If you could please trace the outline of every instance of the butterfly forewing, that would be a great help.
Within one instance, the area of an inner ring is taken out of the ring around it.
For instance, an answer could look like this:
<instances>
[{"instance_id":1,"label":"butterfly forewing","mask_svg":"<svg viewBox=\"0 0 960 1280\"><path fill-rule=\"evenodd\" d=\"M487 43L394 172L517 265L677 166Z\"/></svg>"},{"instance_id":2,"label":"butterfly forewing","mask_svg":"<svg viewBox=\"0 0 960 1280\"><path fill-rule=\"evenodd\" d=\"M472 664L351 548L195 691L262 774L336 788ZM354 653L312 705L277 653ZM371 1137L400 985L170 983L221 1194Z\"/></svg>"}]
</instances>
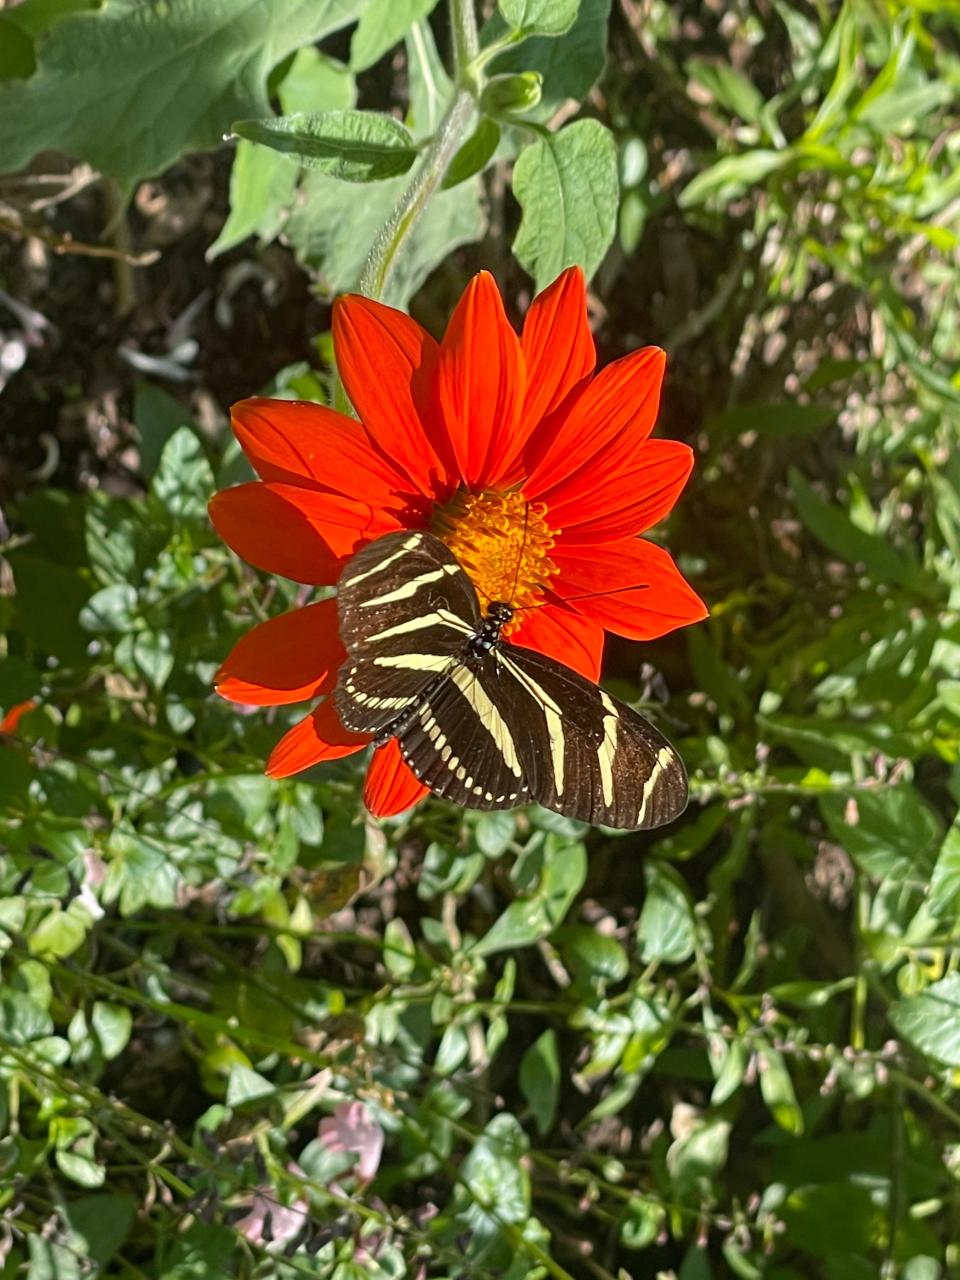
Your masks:
<instances>
[{"instance_id":1,"label":"butterfly forewing","mask_svg":"<svg viewBox=\"0 0 960 1280\"><path fill-rule=\"evenodd\" d=\"M475 593L459 564L442 542L426 533L405 531L380 538L366 547L349 562L338 585L339 628L348 656L340 671L335 697L338 713L345 726L355 732L379 733L414 707L423 691L454 667L481 618Z\"/></svg>"}]
</instances>

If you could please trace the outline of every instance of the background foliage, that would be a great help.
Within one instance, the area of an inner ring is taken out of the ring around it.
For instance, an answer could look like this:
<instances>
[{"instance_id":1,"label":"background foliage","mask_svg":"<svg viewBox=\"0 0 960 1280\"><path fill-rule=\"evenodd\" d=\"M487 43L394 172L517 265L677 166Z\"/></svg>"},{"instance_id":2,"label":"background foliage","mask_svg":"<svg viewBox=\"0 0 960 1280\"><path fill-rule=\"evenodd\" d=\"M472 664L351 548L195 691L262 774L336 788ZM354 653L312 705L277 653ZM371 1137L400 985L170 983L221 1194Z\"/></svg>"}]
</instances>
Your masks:
<instances>
[{"instance_id":1,"label":"background foliage","mask_svg":"<svg viewBox=\"0 0 960 1280\"><path fill-rule=\"evenodd\" d=\"M2 454L0 714L34 700L0 751L0 1277L85 1277L634 1276L933 1280L956 1272L960 1168L958 910L960 906L960 460L957 443L960 12L954 5L768 0L723 6L631 0L504 0L483 26L485 83L445 182L404 244L386 296L439 330L469 271L489 265L516 306L574 259L591 271L601 360L654 341L671 355L661 431L694 444L700 465L667 534L713 618L647 649L610 643L610 684L647 703L689 761L694 801L670 831L613 837L537 811L479 817L430 803L405 820L364 822L354 759L275 784L261 764L295 710L244 715L209 692L215 666L250 623L302 602L302 592L241 566L211 534L204 507L212 490L245 476L224 421L229 400L261 390L323 400L333 392L326 298L358 283L370 246L438 138L453 97L448 15L428 0L7 0L0 21L0 395Z\"/></svg>"}]
</instances>

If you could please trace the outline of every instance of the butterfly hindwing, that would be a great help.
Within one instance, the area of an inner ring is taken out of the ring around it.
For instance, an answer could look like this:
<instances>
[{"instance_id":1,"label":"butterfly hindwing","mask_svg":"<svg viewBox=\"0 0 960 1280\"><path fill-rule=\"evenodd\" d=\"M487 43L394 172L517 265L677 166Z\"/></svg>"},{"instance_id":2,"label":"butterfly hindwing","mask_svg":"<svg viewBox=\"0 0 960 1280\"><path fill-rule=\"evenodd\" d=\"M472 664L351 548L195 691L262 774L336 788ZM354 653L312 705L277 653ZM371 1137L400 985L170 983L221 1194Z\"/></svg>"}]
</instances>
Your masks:
<instances>
[{"instance_id":1,"label":"butterfly hindwing","mask_svg":"<svg viewBox=\"0 0 960 1280\"><path fill-rule=\"evenodd\" d=\"M401 754L416 776L437 794L461 806L486 810L515 808L527 803L530 798L516 739L516 726L509 723L508 714L491 695L498 683L495 668L496 654L461 661L448 675L425 692L414 721L398 736Z\"/></svg>"},{"instance_id":2,"label":"butterfly hindwing","mask_svg":"<svg viewBox=\"0 0 960 1280\"><path fill-rule=\"evenodd\" d=\"M453 667L480 620L476 594L456 559L440 541L428 533L404 531L384 536L364 548L348 563L338 586L339 628L348 656L340 671L335 697L338 713L345 726L355 732L379 733L415 705L422 692Z\"/></svg>"},{"instance_id":3,"label":"butterfly hindwing","mask_svg":"<svg viewBox=\"0 0 960 1280\"><path fill-rule=\"evenodd\" d=\"M510 695L526 730L519 737L523 770L532 798L550 810L596 825L632 829L660 826L681 814L687 803L687 780L682 761L670 743L639 713L558 662L532 650L504 643L497 655L502 666L501 686L506 676L515 686Z\"/></svg>"}]
</instances>

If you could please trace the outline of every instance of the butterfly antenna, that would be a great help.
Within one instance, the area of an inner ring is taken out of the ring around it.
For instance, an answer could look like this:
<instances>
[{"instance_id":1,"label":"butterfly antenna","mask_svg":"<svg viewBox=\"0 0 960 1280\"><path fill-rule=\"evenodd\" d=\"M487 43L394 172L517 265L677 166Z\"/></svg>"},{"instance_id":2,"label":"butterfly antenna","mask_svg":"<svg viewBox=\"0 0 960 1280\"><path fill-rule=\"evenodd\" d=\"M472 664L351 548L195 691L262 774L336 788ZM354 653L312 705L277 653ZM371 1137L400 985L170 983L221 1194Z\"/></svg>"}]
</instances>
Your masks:
<instances>
[{"instance_id":1,"label":"butterfly antenna","mask_svg":"<svg viewBox=\"0 0 960 1280\"><path fill-rule=\"evenodd\" d=\"M537 604L518 607L514 612L528 611L545 607L552 604L572 602L640 590L648 589L651 584L634 584L611 590L587 593L579 595L564 597L554 595L553 599L543 601Z\"/></svg>"}]
</instances>

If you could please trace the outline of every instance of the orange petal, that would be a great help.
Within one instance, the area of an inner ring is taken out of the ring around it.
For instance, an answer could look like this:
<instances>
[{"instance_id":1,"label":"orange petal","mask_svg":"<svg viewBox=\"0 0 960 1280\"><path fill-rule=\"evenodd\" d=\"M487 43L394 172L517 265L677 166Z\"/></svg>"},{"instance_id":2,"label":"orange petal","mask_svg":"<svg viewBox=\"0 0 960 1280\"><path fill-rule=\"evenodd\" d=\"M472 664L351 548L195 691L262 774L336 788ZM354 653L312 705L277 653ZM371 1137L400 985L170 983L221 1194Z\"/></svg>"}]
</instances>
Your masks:
<instances>
[{"instance_id":1,"label":"orange petal","mask_svg":"<svg viewBox=\"0 0 960 1280\"><path fill-rule=\"evenodd\" d=\"M34 709L38 705L35 700L31 699L13 705L0 720L0 734L15 734L22 717Z\"/></svg>"},{"instance_id":2,"label":"orange petal","mask_svg":"<svg viewBox=\"0 0 960 1280\"><path fill-rule=\"evenodd\" d=\"M585 278L580 267L570 267L533 300L524 321L521 343L527 369L527 385L523 411L524 421L532 426L558 407L575 385L594 370L596 359L595 346L587 319Z\"/></svg>"},{"instance_id":3,"label":"orange petal","mask_svg":"<svg viewBox=\"0 0 960 1280\"><path fill-rule=\"evenodd\" d=\"M451 318L442 343L437 372L437 384L447 430L462 480L469 489L480 489L493 484L505 473L517 452L519 419L525 391L525 365L519 341L507 319L496 283L490 274L482 271L470 281Z\"/></svg>"},{"instance_id":4,"label":"orange petal","mask_svg":"<svg viewBox=\"0 0 960 1280\"><path fill-rule=\"evenodd\" d=\"M569 667L593 682L599 679L604 639L603 627L597 622L578 613L576 609L559 605L546 605L523 611L521 624L509 637L511 642L539 651Z\"/></svg>"},{"instance_id":5,"label":"orange petal","mask_svg":"<svg viewBox=\"0 0 960 1280\"><path fill-rule=\"evenodd\" d=\"M418 780L403 760L396 739L392 740L375 751L367 773L364 789L364 803L369 812L376 817L388 817L406 811L421 801L428 793L428 788Z\"/></svg>"},{"instance_id":6,"label":"orange petal","mask_svg":"<svg viewBox=\"0 0 960 1280\"><path fill-rule=\"evenodd\" d=\"M604 452L622 434L634 449L648 437L656 421L666 357L659 347L646 347L610 364L536 429L524 450L524 464L528 478L524 485L524 495L532 500L540 497L591 463L605 465Z\"/></svg>"},{"instance_id":7,"label":"orange petal","mask_svg":"<svg viewBox=\"0 0 960 1280\"><path fill-rule=\"evenodd\" d=\"M375 505L387 505L392 497L410 486L374 446L361 423L316 403L253 396L234 405L231 411L232 427L252 466L263 480L334 490L348 496L361 497Z\"/></svg>"},{"instance_id":8,"label":"orange petal","mask_svg":"<svg viewBox=\"0 0 960 1280\"><path fill-rule=\"evenodd\" d=\"M556 550L563 544L604 542L642 533L664 518L672 509L692 470L694 458L691 448L679 442L654 440L647 442L619 464L605 465L602 459L598 459L543 497L547 507L546 521L559 534Z\"/></svg>"},{"instance_id":9,"label":"orange petal","mask_svg":"<svg viewBox=\"0 0 960 1280\"><path fill-rule=\"evenodd\" d=\"M345 561L363 543L400 527L398 520L383 510L343 496L285 484L252 482L221 492L213 497L208 510L216 531L240 557L261 570L306 584L335 584Z\"/></svg>"},{"instance_id":10,"label":"orange petal","mask_svg":"<svg viewBox=\"0 0 960 1280\"><path fill-rule=\"evenodd\" d=\"M707 607L682 576L668 553L649 541L631 538L618 543L557 549L555 558L560 571L563 595L575 599L575 608L606 629L635 640L652 640L682 626L702 620L708 615Z\"/></svg>"},{"instance_id":11,"label":"orange petal","mask_svg":"<svg viewBox=\"0 0 960 1280\"><path fill-rule=\"evenodd\" d=\"M346 653L339 638L336 599L330 599L295 610L257 625L238 641L216 675L215 683L218 694L228 700L247 705L281 705L310 700L331 688Z\"/></svg>"},{"instance_id":12,"label":"orange petal","mask_svg":"<svg viewBox=\"0 0 960 1280\"><path fill-rule=\"evenodd\" d=\"M285 734L276 745L267 761L265 772L273 778L287 777L307 769L320 762L336 759L359 751L370 742L370 736L354 734L343 727L337 715L333 699L327 699Z\"/></svg>"},{"instance_id":13,"label":"orange petal","mask_svg":"<svg viewBox=\"0 0 960 1280\"><path fill-rule=\"evenodd\" d=\"M433 379L439 352L437 342L407 314L356 294L339 298L334 306L332 326L338 371L350 400L374 443L409 479L419 492L430 497L446 497L455 483L455 464L436 401Z\"/></svg>"}]
</instances>

